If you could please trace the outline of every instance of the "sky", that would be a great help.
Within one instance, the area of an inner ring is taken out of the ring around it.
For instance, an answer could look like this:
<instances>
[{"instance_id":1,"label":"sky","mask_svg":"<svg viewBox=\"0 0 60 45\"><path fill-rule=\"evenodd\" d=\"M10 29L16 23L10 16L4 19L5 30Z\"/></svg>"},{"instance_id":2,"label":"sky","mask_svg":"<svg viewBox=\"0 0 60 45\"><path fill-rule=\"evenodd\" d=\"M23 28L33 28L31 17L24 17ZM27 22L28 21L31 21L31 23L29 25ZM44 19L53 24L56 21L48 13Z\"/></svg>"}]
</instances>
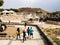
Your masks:
<instances>
[{"instance_id":1,"label":"sky","mask_svg":"<svg viewBox=\"0 0 60 45\"><path fill-rule=\"evenodd\" d=\"M41 8L48 11L52 12L53 11L60 11L60 0L4 0L4 5L0 7L1 8L6 8L4 9L8 8L6 9L13 8L19 8L26 7L37 8Z\"/></svg>"}]
</instances>

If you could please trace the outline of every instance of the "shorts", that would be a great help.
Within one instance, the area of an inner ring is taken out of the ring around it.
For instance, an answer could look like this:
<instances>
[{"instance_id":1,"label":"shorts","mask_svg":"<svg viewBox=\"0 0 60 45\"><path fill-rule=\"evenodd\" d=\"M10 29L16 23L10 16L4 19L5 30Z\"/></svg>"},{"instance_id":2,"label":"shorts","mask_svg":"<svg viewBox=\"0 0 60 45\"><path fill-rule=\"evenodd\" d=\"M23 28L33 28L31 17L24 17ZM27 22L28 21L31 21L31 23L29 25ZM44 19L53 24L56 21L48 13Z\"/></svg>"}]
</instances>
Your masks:
<instances>
[{"instance_id":1,"label":"shorts","mask_svg":"<svg viewBox=\"0 0 60 45\"><path fill-rule=\"evenodd\" d=\"M30 35L33 35L33 33L30 33Z\"/></svg>"}]
</instances>

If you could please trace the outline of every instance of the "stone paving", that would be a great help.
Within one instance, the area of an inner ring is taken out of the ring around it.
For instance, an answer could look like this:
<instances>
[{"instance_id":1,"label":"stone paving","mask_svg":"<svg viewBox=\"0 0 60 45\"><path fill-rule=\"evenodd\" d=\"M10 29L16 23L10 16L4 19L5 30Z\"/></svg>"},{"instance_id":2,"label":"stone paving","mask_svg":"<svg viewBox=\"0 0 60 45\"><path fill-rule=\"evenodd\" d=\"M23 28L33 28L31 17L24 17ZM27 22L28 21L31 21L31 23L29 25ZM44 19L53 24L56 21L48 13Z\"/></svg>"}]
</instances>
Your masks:
<instances>
[{"instance_id":1,"label":"stone paving","mask_svg":"<svg viewBox=\"0 0 60 45\"><path fill-rule=\"evenodd\" d=\"M12 40L0 40L0 45L45 45L45 44L42 38L39 34L36 28L37 27L33 27L34 31L34 37L31 39L27 39L26 42L25 40L23 44L22 39L22 33L21 35L21 39L20 37L17 41L16 38L17 37L10 39ZM20 25L20 27L21 27L21 26ZM28 27L28 26L27 25L27 27Z\"/></svg>"}]
</instances>

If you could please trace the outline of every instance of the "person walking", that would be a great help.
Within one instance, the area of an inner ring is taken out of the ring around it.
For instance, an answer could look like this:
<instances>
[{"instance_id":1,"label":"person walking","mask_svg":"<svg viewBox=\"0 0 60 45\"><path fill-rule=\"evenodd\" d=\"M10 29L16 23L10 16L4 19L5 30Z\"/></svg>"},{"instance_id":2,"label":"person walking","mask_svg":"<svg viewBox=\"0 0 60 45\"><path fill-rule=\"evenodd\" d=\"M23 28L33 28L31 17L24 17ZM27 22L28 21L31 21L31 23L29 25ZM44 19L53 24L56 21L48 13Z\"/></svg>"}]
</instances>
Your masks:
<instances>
[{"instance_id":1,"label":"person walking","mask_svg":"<svg viewBox=\"0 0 60 45\"><path fill-rule=\"evenodd\" d=\"M30 33L30 36L32 36L33 39L33 32L34 32L31 26L29 33Z\"/></svg>"},{"instance_id":2,"label":"person walking","mask_svg":"<svg viewBox=\"0 0 60 45\"><path fill-rule=\"evenodd\" d=\"M27 24L25 21L24 27L25 25L25 29Z\"/></svg>"},{"instance_id":3,"label":"person walking","mask_svg":"<svg viewBox=\"0 0 60 45\"><path fill-rule=\"evenodd\" d=\"M17 40L19 36L20 39L20 30L21 29L17 28L16 33L17 34L17 38L16 38Z\"/></svg>"},{"instance_id":4,"label":"person walking","mask_svg":"<svg viewBox=\"0 0 60 45\"><path fill-rule=\"evenodd\" d=\"M30 34L29 33L30 31L29 26L27 30L28 36L28 38Z\"/></svg>"},{"instance_id":5,"label":"person walking","mask_svg":"<svg viewBox=\"0 0 60 45\"><path fill-rule=\"evenodd\" d=\"M23 43L26 39L26 33L24 29L23 32Z\"/></svg>"}]
</instances>

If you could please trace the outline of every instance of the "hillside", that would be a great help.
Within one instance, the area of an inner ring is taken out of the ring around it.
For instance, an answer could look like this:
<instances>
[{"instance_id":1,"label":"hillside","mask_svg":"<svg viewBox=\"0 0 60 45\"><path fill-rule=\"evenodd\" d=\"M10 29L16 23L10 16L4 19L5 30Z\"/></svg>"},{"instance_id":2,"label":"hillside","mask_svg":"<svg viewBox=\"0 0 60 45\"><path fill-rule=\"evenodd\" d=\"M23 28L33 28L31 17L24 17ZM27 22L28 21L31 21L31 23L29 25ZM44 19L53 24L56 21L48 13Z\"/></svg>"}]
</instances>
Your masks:
<instances>
[{"instance_id":1,"label":"hillside","mask_svg":"<svg viewBox=\"0 0 60 45\"><path fill-rule=\"evenodd\" d=\"M47 15L49 12L44 10L40 8L19 8L18 11L21 12L29 12L40 13Z\"/></svg>"},{"instance_id":2,"label":"hillside","mask_svg":"<svg viewBox=\"0 0 60 45\"><path fill-rule=\"evenodd\" d=\"M50 19L51 17L51 20L58 21L60 21L60 11L55 11L57 12L52 12L49 16Z\"/></svg>"}]
</instances>

